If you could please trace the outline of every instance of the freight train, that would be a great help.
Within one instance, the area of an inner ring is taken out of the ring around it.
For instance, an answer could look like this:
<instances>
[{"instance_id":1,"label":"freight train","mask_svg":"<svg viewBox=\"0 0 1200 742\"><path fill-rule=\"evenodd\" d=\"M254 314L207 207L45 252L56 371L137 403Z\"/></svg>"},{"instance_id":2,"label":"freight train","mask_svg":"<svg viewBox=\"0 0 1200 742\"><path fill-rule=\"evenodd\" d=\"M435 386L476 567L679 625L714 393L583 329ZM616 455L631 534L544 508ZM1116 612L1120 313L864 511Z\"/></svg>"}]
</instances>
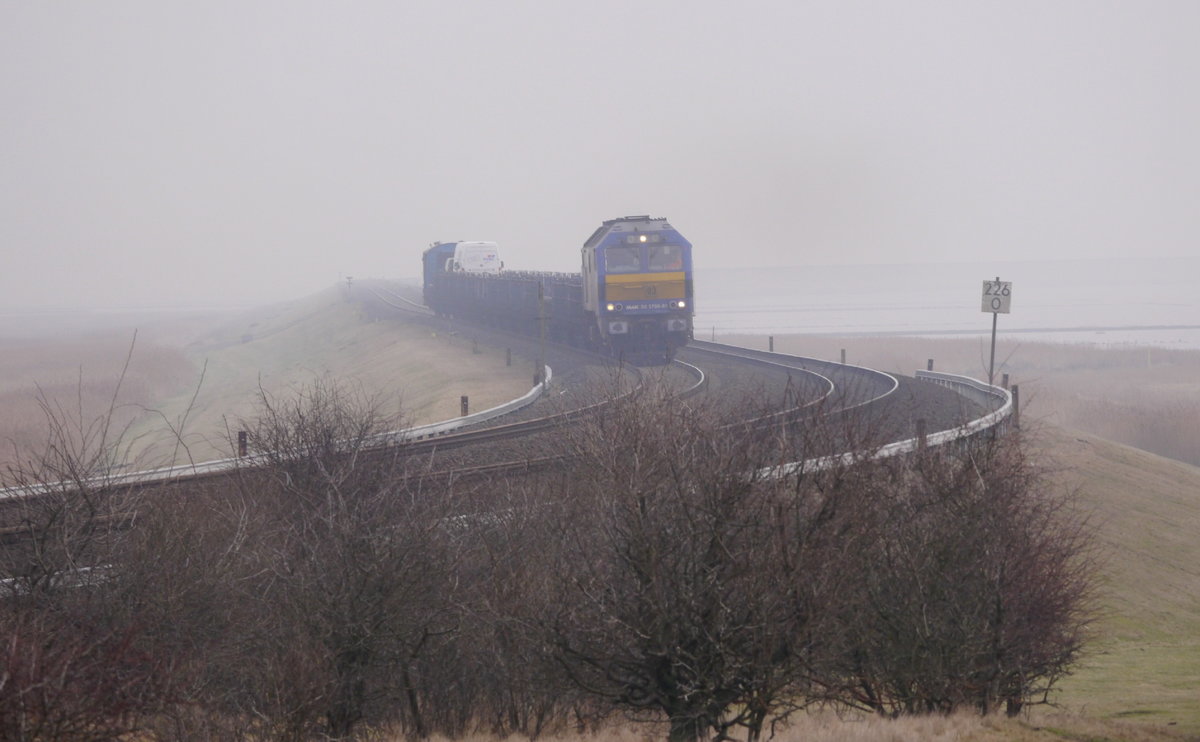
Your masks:
<instances>
[{"instance_id":1,"label":"freight train","mask_svg":"<svg viewBox=\"0 0 1200 742\"><path fill-rule=\"evenodd\" d=\"M692 338L693 314L692 245L664 218L629 216L605 221L581 246L581 273L553 273L504 270L495 242L436 242L423 253L423 288L425 304L437 314L490 325L588 349L637 363L666 363Z\"/></svg>"}]
</instances>

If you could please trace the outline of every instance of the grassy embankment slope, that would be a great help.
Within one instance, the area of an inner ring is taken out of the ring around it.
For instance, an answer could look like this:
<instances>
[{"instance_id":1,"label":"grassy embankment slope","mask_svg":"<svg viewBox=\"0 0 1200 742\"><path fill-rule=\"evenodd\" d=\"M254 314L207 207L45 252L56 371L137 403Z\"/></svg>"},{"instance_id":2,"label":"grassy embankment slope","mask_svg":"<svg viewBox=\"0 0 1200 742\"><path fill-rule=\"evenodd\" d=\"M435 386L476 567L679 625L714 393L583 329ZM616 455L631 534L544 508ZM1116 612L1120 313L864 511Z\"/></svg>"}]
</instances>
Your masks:
<instances>
[{"instance_id":1,"label":"grassy embankment slope","mask_svg":"<svg viewBox=\"0 0 1200 742\"><path fill-rule=\"evenodd\" d=\"M1002 343L997 348L997 375L1009 371L1021 387L1026 428L1040 428L1034 440L1057 473L1059 485L1077 490L1082 506L1093 512L1103 558L1101 608L1103 612L1090 652L1076 674L1066 680L1057 700L1068 709L1089 716L1143 721L1200 736L1200 468L1193 464L1200 460L1200 352L1135 349L1106 350L1082 346ZM776 350L836 360L846 348L848 362L908 374L933 358L937 369L986 379L986 348L977 340L776 336ZM747 336L723 339L734 344L766 348L766 337Z\"/></svg>"},{"instance_id":2,"label":"grassy embankment slope","mask_svg":"<svg viewBox=\"0 0 1200 742\"><path fill-rule=\"evenodd\" d=\"M259 389L283 398L317 379L326 379L376 399L383 414L396 417L397 427L450 419L460 415L460 396L468 395L472 412L524 395L531 385L530 363L522 359L506 367L504 352L454 336L434 334L420 325L397 318L371 322L337 288L295 301L215 321L197 335L197 320L190 318L186 330L191 339L172 338L168 327L139 335L119 399L119 425L132 424L125 437L135 469L231 456L227 433L255 414ZM21 448L34 451L44 441L43 420L33 396L39 383L53 402L74 416L80 399L85 422L106 410L133 334L132 328L108 329L103 333L37 338L0 338L0 440L12 440ZM172 429L181 430L184 447L175 445ZM11 444L4 449L11 460Z\"/></svg>"},{"instance_id":3,"label":"grassy embankment slope","mask_svg":"<svg viewBox=\"0 0 1200 742\"><path fill-rule=\"evenodd\" d=\"M237 428L237 421L254 416L259 388L271 395L284 398L317 379L325 379L376 400L382 414L393 418L395 428L452 419L460 414L460 396L468 395L471 411L483 410L527 393L532 381L527 362L507 366L503 352L455 336L435 333L402 318L369 321L358 304L347 301L342 290L332 289L292 303L265 308L225 324L188 346L186 352L198 372L207 365L194 405L191 400L195 388L183 390L160 404L161 416L177 427L186 413L185 438L194 458L200 452L199 460L230 455L225 430ZM160 442L155 452L161 457L165 444Z\"/></svg>"}]
</instances>

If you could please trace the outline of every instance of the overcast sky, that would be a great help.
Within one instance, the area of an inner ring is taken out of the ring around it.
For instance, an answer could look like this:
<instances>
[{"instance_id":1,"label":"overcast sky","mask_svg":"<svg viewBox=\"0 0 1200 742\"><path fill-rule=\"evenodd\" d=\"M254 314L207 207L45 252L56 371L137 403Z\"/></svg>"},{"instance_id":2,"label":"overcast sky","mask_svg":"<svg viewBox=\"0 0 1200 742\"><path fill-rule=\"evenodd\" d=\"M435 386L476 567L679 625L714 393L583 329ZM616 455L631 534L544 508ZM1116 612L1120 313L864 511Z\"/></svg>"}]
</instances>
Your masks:
<instances>
[{"instance_id":1,"label":"overcast sky","mask_svg":"<svg viewBox=\"0 0 1200 742\"><path fill-rule=\"evenodd\" d=\"M1195 255L1200 237L1200 2L929 2L708 2L230 2L0 2L0 306L255 302L295 297L332 285L341 276L415 276L420 253L432 240L497 239L510 267L577 271L579 246L602 220L626 214L665 216L694 243L699 268Z\"/></svg>"}]
</instances>

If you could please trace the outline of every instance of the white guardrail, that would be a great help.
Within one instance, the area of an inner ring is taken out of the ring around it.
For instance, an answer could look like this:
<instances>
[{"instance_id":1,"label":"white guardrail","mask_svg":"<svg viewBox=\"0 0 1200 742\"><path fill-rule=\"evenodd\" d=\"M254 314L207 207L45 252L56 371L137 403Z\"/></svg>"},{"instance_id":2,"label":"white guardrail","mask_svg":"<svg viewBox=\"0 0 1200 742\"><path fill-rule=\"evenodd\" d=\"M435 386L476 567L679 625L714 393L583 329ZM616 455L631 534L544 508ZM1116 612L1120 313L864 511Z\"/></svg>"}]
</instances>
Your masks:
<instances>
[{"instance_id":1,"label":"white guardrail","mask_svg":"<svg viewBox=\"0 0 1200 742\"><path fill-rule=\"evenodd\" d=\"M990 385L966 376L929 371L917 371L914 375L918 379L950 388L958 394L992 411L984 415L957 427L928 435L923 439L916 437L886 445L873 452L850 452L814 458L759 470L758 475L767 478L778 478L819 471L841 465L847 465L868 455L872 458L883 458L911 453L924 446L934 447L968 439L988 430L997 429L1000 433L1013 414L1013 397L1008 390Z\"/></svg>"},{"instance_id":2,"label":"white guardrail","mask_svg":"<svg viewBox=\"0 0 1200 742\"><path fill-rule=\"evenodd\" d=\"M406 429L375 434L367 440L368 444L384 444L423 440L443 435L468 426L488 421L530 405L541 396L552 380L552 368L545 365L543 381L535 385L525 395L502 404L479 412L445 421ZM106 486L170 481L183 477L221 472L241 467L254 466L262 460L260 455L222 459L191 465L180 465L99 477L87 481ZM63 482L38 485L0 489L0 499L29 496L61 489Z\"/></svg>"}]
</instances>

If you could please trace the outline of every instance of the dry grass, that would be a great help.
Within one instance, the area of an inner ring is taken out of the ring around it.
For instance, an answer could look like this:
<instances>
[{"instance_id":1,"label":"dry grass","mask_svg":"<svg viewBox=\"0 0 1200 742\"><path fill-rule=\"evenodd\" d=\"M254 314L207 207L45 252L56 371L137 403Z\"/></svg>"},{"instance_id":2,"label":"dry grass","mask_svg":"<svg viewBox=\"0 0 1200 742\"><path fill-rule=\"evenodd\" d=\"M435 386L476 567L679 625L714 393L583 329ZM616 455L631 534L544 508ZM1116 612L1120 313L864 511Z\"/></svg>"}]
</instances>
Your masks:
<instances>
[{"instance_id":1,"label":"dry grass","mask_svg":"<svg viewBox=\"0 0 1200 742\"><path fill-rule=\"evenodd\" d=\"M231 456L226 432L241 418L253 417L258 387L280 396L325 376L377 396L385 413L395 416L398 425L419 424L454 418L460 414L460 396L467 395L474 412L525 394L532 382L532 362L518 358L507 368L502 350L475 345L460 336L433 336L404 321L369 322L333 289L299 301L257 310L231 319L214 315L206 328L190 315L178 330L156 325L153 342L140 336L119 397L118 426L132 425L126 442L134 469ZM0 468L12 462L17 451L36 451L45 440L45 421L36 401L37 386L74 416L90 421L107 409L133 335L133 328L118 332L110 327L95 332L33 338L21 336L0 337ZM166 338L190 338L201 337L185 345L168 345ZM182 430L182 448L172 430Z\"/></svg>"},{"instance_id":2,"label":"dry grass","mask_svg":"<svg viewBox=\"0 0 1200 742\"><path fill-rule=\"evenodd\" d=\"M982 717L965 713L943 716L912 717L893 720L868 715L820 712L796 715L771 738L775 742L1061 742L1178 742L1198 739L1172 727L1130 723L1117 720L1103 720L1059 712L1033 714L1024 718ZM623 723L586 733L565 732L538 737L546 742L651 742L666 738L665 726ZM476 733L465 736L456 742L499 742L502 738L490 734ZM400 742L403 736L380 734L375 739ZM453 742L446 737L435 735L432 742Z\"/></svg>"},{"instance_id":3,"label":"dry grass","mask_svg":"<svg viewBox=\"0 0 1200 742\"><path fill-rule=\"evenodd\" d=\"M338 290L330 290L294 303L265 308L219 327L186 349L197 369L207 364L204 381L193 404L193 387L160 402L159 427L165 419L178 428L185 421L185 441L192 458L199 461L231 455L226 429L255 414L258 386L278 397L320 378L333 379L376 397L383 414L393 418L397 427L452 419L460 414L460 396L468 395L472 411L485 409L526 393L532 382L532 363L517 359L507 368L502 350L474 345L462 336L436 336L402 319L367 322L356 305L344 301ZM164 439L151 455L164 458L171 441Z\"/></svg>"},{"instance_id":4,"label":"dry grass","mask_svg":"<svg viewBox=\"0 0 1200 742\"><path fill-rule=\"evenodd\" d=\"M39 404L39 397L51 406L60 407L75 419L90 420L106 412L116 398L114 421L117 427L122 427L143 415L142 405L172 392L192 376L193 366L179 349L152 342L138 341L123 380L121 372L135 335L129 332L48 339L0 339L0 455L0 470L16 461L24 453L35 451L44 443L48 430L46 418Z\"/></svg>"}]
</instances>

